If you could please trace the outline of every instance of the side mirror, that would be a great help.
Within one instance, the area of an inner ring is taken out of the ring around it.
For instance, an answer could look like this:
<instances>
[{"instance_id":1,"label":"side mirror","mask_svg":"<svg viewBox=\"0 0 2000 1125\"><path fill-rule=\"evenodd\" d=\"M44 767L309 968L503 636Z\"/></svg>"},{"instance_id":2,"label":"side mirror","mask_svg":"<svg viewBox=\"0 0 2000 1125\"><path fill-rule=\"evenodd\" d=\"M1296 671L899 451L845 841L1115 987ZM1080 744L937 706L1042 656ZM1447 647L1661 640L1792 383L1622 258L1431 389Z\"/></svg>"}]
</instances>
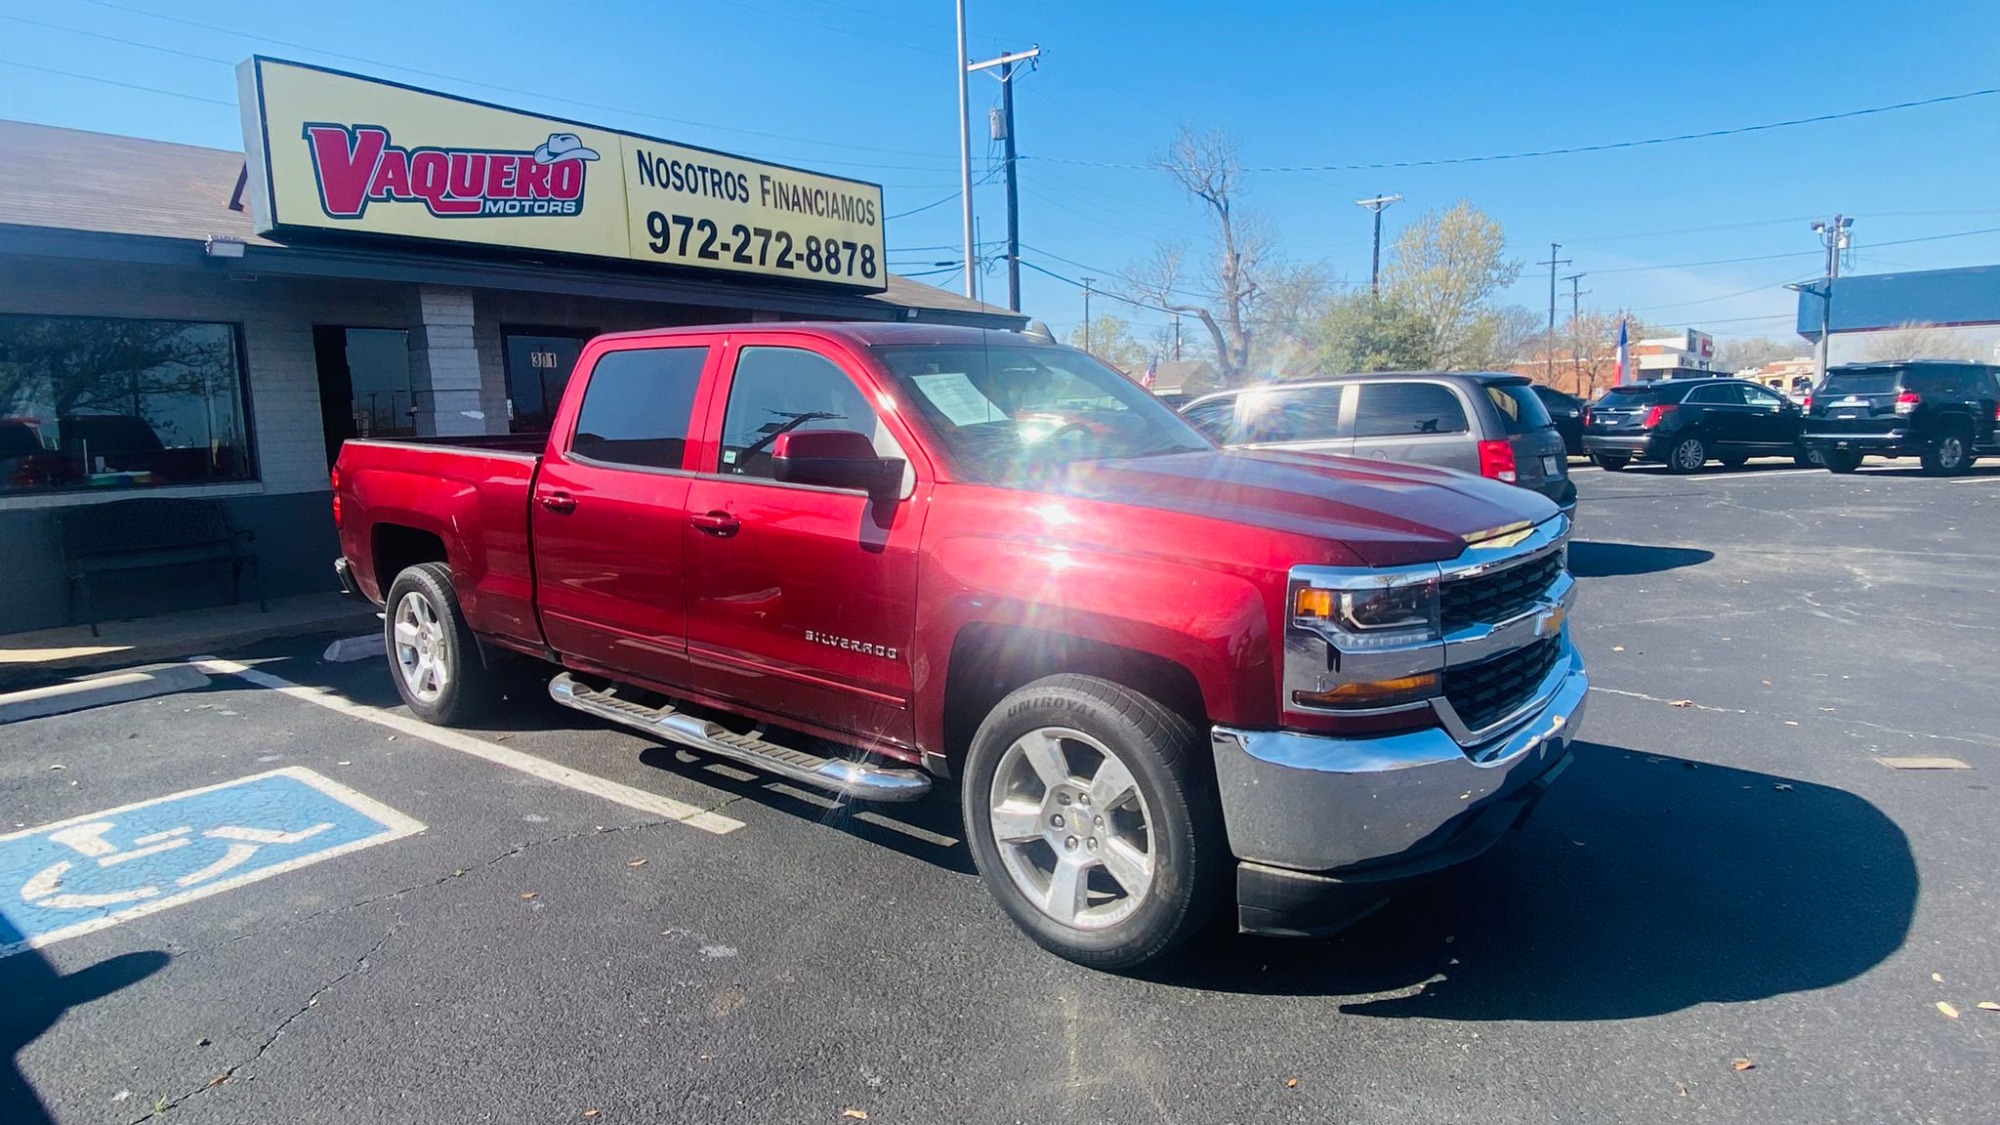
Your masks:
<instances>
[{"instance_id":1,"label":"side mirror","mask_svg":"<svg viewBox=\"0 0 2000 1125\"><path fill-rule=\"evenodd\" d=\"M792 431L778 436L772 447L773 474L778 481L864 491L877 501L897 499L900 493L905 467L903 459L877 457L871 440L858 432L843 430Z\"/></svg>"}]
</instances>

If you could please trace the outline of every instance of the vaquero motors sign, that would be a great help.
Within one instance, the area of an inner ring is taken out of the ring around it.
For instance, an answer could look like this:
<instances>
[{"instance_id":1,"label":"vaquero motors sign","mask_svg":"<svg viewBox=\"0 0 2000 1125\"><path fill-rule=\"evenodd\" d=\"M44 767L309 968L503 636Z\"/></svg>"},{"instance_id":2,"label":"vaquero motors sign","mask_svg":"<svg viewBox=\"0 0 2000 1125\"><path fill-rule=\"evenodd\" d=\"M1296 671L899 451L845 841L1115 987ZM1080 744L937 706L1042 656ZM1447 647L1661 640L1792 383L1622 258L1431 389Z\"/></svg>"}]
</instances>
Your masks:
<instances>
[{"instance_id":1,"label":"vaquero motors sign","mask_svg":"<svg viewBox=\"0 0 2000 1125\"><path fill-rule=\"evenodd\" d=\"M396 146L387 128L308 123L303 132L311 148L322 210L333 219L362 219L371 203L420 202L434 218L529 215L576 215L582 211L586 162L601 159L573 133L554 133L532 151L492 151Z\"/></svg>"},{"instance_id":2,"label":"vaquero motors sign","mask_svg":"<svg viewBox=\"0 0 2000 1125\"><path fill-rule=\"evenodd\" d=\"M758 274L878 290L886 285L880 186L508 109L318 67L257 57L238 68L249 170L248 194L258 233L337 232L630 259L689 269Z\"/></svg>"}]
</instances>

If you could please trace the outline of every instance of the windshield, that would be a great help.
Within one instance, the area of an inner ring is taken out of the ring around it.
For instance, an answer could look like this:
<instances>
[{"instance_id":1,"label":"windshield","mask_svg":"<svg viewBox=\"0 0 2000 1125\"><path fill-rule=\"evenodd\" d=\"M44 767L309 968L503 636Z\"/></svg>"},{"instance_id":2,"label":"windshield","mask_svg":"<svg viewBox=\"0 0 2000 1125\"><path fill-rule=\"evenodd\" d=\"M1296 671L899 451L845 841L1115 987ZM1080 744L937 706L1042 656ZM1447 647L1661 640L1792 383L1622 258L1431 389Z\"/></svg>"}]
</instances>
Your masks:
<instances>
[{"instance_id":1,"label":"windshield","mask_svg":"<svg viewBox=\"0 0 2000 1125\"><path fill-rule=\"evenodd\" d=\"M1023 481L1081 461L1150 456L1213 448L1187 421L1142 388L1084 353L1066 347L999 345L995 346L935 345L887 346L874 349L937 434L954 468L966 478L991 483Z\"/></svg>"},{"instance_id":2,"label":"windshield","mask_svg":"<svg viewBox=\"0 0 2000 1125\"><path fill-rule=\"evenodd\" d=\"M1486 394L1502 418L1505 430L1510 434L1524 434L1548 428L1554 424L1545 406L1529 383L1492 383L1485 386Z\"/></svg>"},{"instance_id":3,"label":"windshield","mask_svg":"<svg viewBox=\"0 0 2000 1125\"><path fill-rule=\"evenodd\" d=\"M1901 370L1896 368L1844 372L1837 370L1828 373L1821 396L1840 395L1883 395L1896 393Z\"/></svg>"}]
</instances>

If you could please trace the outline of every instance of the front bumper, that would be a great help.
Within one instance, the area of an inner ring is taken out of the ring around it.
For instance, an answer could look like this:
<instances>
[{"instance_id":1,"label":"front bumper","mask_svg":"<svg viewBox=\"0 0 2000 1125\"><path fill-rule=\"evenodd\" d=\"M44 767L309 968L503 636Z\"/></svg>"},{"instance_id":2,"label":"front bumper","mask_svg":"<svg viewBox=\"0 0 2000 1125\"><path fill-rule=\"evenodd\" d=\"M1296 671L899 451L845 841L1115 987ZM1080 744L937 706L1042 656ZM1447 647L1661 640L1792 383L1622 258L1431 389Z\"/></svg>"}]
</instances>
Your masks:
<instances>
[{"instance_id":1,"label":"front bumper","mask_svg":"<svg viewBox=\"0 0 2000 1125\"><path fill-rule=\"evenodd\" d=\"M1563 654L1538 690L1539 708L1479 746L1464 747L1442 728L1374 738L1340 738L1285 731L1251 731L1215 726L1212 741L1227 834L1238 861L1239 927L1248 932L1292 935L1335 931L1381 903L1386 886L1463 862L1484 852L1524 817L1568 760L1568 747L1582 719L1588 691L1587 674L1565 632Z\"/></svg>"}]
</instances>

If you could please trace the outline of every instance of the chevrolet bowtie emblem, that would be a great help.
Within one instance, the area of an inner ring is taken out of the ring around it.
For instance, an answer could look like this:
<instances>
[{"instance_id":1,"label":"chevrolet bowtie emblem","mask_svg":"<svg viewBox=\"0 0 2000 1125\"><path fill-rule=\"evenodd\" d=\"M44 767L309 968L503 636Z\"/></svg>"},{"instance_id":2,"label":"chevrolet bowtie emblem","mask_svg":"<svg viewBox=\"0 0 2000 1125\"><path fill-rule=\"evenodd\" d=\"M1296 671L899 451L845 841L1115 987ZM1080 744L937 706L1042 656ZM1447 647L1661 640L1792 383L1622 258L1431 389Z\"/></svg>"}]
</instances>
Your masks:
<instances>
[{"instance_id":1,"label":"chevrolet bowtie emblem","mask_svg":"<svg viewBox=\"0 0 2000 1125\"><path fill-rule=\"evenodd\" d=\"M1545 639L1557 635L1561 630L1566 619L1567 611L1566 607L1556 606L1542 613L1536 620L1535 633L1537 637Z\"/></svg>"}]
</instances>

